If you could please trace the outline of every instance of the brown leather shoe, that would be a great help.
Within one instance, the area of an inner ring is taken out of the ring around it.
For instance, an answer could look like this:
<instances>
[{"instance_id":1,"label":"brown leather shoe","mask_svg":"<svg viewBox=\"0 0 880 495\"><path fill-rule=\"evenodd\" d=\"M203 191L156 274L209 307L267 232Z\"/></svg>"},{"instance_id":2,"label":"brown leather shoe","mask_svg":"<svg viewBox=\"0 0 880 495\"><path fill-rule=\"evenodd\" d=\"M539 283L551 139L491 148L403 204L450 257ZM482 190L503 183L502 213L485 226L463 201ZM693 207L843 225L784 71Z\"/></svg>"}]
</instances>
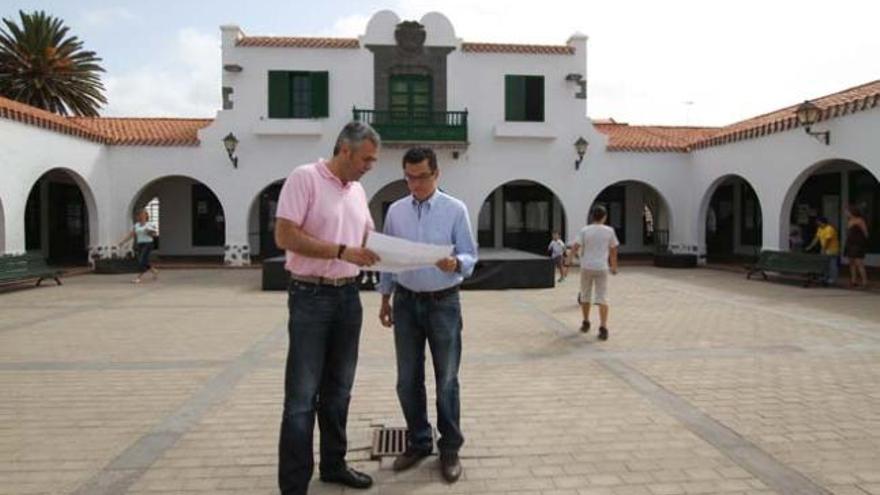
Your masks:
<instances>
[{"instance_id":1,"label":"brown leather shoe","mask_svg":"<svg viewBox=\"0 0 880 495\"><path fill-rule=\"evenodd\" d=\"M456 482L460 477L462 473L462 468L457 451L456 452L441 453L440 458L440 463L442 476L447 482L452 483Z\"/></svg>"},{"instance_id":2,"label":"brown leather shoe","mask_svg":"<svg viewBox=\"0 0 880 495\"><path fill-rule=\"evenodd\" d=\"M395 471L404 471L416 465L423 459L431 455L431 451L424 451L409 449L407 449L404 453L398 456L394 461L392 468Z\"/></svg>"}]
</instances>

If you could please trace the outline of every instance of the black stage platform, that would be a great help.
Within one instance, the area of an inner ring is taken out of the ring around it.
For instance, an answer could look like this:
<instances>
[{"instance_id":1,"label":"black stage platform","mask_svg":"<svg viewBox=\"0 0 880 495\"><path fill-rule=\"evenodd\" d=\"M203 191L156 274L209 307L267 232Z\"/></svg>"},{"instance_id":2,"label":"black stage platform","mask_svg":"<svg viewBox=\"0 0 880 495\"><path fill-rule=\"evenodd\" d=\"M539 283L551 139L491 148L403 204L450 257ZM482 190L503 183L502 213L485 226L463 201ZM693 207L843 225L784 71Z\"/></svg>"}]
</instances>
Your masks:
<instances>
[{"instance_id":1,"label":"black stage platform","mask_svg":"<svg viewBox=\"0 0 880 495\"><path fill-rule=\"evenodd\" d=\"M479 250L479 259L472 276L464 281L462 288L466 290L487 290L537 288L553 288L555 279L554 267L550 258L512 249L500 248L488 248ZM263 260L262 277L262 290L286 290L288 285L288 274L283 268L284 256ZM373 288L371 277L366 275L361 287L368 290Z\"/></svg>"}]
</instances>

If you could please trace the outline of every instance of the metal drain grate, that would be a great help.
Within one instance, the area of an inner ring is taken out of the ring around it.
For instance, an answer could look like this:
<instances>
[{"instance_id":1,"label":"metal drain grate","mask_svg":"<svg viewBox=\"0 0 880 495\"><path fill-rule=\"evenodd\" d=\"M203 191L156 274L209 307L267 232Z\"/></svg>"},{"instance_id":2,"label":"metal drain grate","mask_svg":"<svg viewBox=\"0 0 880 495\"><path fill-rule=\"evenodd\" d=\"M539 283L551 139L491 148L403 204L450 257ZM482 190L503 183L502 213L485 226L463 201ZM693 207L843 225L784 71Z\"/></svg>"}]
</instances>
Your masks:
<instances>
[{"instance_id":1,"label":"metal drain grate","mask_svg":"<svg viewBox=\"0 0 880 495\"><path fill-rule=\"evenodd\" d=\"M371 455L371 459L376 460L382 457L397 456L403 453L406 449L409 433L407 427L379 427L374 430L373 435L373 441ZM436 429L432 428L432 444L436 437Z\"/></svg>"},{"instance_id":2,"label":"metal drain grate","mask_svg":"<svg viewBox=\"0 0 880 495\"><path fill-rule=\"evenodd\" d=\"M375 460L387 456L396 456L402 454L406 449L408 434L407 428L403 427L384 427L374 430L371 458Z\"/></svg>"}]
</instances>

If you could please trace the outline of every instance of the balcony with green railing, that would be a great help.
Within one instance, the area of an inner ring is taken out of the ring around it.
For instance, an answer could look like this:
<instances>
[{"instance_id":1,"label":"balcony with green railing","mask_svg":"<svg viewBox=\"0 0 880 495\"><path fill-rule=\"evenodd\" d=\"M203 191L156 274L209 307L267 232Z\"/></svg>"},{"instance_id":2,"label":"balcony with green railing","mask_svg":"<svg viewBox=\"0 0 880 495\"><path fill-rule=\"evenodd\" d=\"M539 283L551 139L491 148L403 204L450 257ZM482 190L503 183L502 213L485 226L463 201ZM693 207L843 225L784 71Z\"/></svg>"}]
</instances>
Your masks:
<instances>
[{"instance_id":1,"label":"balcony with green railing","mask_svg":"<svg viewBox=\"0 0 880 495\"><path fill-rule=\"evenodd\" d=\"M370 124L380 135L383 142L433 142L466 143L468 139L467 126L468 111L394 111L372 110L353 108L353 119Z\"/></svg>"}]
</instances>

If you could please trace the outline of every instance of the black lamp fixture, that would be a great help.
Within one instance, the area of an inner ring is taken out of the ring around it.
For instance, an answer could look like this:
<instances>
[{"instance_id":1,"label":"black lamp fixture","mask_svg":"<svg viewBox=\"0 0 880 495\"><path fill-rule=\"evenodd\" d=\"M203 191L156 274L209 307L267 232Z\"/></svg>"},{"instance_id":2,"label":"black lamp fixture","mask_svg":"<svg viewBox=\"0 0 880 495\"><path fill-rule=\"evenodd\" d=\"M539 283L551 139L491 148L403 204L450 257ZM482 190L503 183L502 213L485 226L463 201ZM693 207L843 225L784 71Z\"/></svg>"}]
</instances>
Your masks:
<instances>
[{"instance_id":1,"label":"black lamp fixture","mask_svg":"<svg viewBox=\"0 0 880 495\"><path fill-rule=\"evenodd\" d=\"M578 157L575 162L575 169L578 170L589 145L588 141L581 136L576 141L574 144L576 151Z\"/></svg>"},{"instance_id":2,"label":"black lamp fixture","mask_svg":"<svg viewBox=\"0 0 880 495\"><path fill-rule=\"evenodd\" d=\"M237 168L238 162L238 156L233 156L239 141L231 131L230 133L225 136L222 141L230 159L234 167Z\"/></svg>"},{"instance_id":3,"label":"black lamp fixture","mask_svg":"<svg viewBox=\"0 0 880 495\"><path fill-rule=\"evenodd\" d=\"M806 133L815 138L826 145L830 145L830 131L814 132L811 131L811 126L817 122L821 114L821 110L817 105L806 99L796 110L796 117L799 124L803 126Z\"/></svg>"}]
</instances>

